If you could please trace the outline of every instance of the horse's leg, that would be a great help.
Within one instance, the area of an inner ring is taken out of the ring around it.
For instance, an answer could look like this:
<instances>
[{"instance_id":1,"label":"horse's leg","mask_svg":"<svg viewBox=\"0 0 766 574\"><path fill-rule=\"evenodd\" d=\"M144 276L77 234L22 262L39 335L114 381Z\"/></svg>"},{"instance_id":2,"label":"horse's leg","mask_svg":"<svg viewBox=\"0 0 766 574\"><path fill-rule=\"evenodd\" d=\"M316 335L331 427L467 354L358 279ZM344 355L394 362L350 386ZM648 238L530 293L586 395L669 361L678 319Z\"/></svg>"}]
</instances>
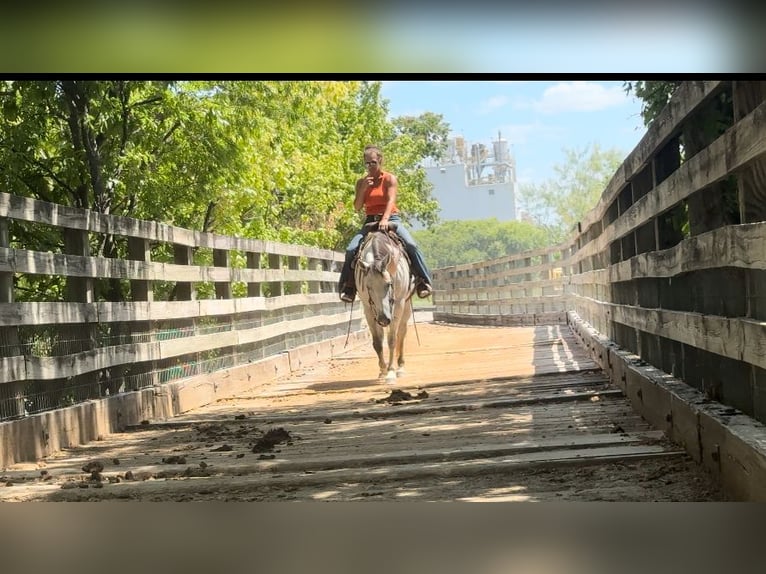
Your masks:
<instances>
[{"instance_id":1,"label":"horse's leg","mask_svg":"<svg viewBox=\"0 0 766 574\"><path fill-rule=\"evenodd\" d=\"M398 345L397 341L398 337L398 322L399 318L395 308L395 312L392 323L388 327L388 339L389 359L387 369L386 380L389 381L395 380L397 376L394 366L396 356L396 352Z\"/></svg>"},{"instance_id":2,"label":"horse's leg","mask_svg":"<svg viewBox=\"0 0 766 574\"><path fill-rule=\"evenodd\" d=\"M398 361L397 376L401 376L405 374L404 344L407 332L408 322L411 315L411 310L409 306L409 301L405 300L403 303L402 315L398 326L397 341Z\"/></svg>"},{"instance_id":3,"label":"horse's leg","mask_svg":"<svg viewBox=\"0 0 766 574\"><path fill-rule=\"evenodd\" d=\"M387 367L383 354L383 341L384 333L383 329L375 320L372 310L368 307L364 305L365 317L367 322L372 336L372 341L373 347L378 357L379 367L379 379L386 375Z\"/></svg>"}]
</instances>

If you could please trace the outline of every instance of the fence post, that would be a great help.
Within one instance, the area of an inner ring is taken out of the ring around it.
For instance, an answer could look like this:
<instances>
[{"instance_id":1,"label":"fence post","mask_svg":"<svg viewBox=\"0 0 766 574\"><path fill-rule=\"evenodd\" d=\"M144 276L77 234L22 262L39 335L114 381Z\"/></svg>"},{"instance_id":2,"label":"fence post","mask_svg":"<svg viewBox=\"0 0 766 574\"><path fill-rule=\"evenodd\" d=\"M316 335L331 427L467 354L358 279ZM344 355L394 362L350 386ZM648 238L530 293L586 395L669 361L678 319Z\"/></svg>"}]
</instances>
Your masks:
<instances>
[{"instance_id":1,"label":"fence post","mask_svg":"<svg viewBox=\"0 0 766 574\"><path fill-rule=\"evenodd\" d=\"M309 271L315 272L323 270L322 261L316 258L312 257L308 259L308 267ZM308 285L309 293L313 294L322 292L322 284L321 280L309 280Z\"/></svg>"},{"instance_id":2,"label":"fence post","mask_svg":"<svg viewBox=\"0 0 766 574\"><path fill-rule=\"evenodd\" d=\"M0 420L24 415L25 406L23 388L25 383L3 383L4 390L0 394ZM20 345L18 326L10 326L6 327L0 326L0 357L12 357L24 354ZM13 280L13 272L0 272L0 303L14 303ZM0 247L9 248L10 244L9 222L7 218L0 216Z\"/></svg>"},{"instance_id":3,"label":"fence post","mask_svg":"<svg viewBox=\"0 0 766 574\"><path fill-rule=\"evenodd\" d=\"M261 255L260 253L252 252L247 252L246 256L248 269L260 269ZM259 297L262 295L261 290L261 282L248 282L247 287L247 293L248 297Z\"/></svg>"},{"instance_id":4,"label":"fence post","mask_svg":"<svg viewBox=\"0 0 766 574\"><path fill-rule=\"evenodd\" d=\"M151 243L147 239L135 237L128 237L128 259L147 263L151 261ZM154 298L152 280L130 280L131 298L133 302L139 301L153 302ZM154 331L152 321L141 321L130 324L130 329L132 342L154 342ZM159 384L156 369L156 361L150 361L132 367L134 377L141 375L148 375L148 381L154 386ZM126 385L126 390L137 390L145 385L141 385L136 378L136 384L130 386Z\"/></svg>"},{"instance_id":5,"label":"fence post","mask_svg":"<svg viewBox=\"0 0 766 574\"><path fill-rule=\"evenodd\" d=\"M98 324L93 323L88 323L81 325L65 325L60 329L61 337L59 344L55 346L54 355L69 355L90 350L97 347ZM90 277L67 276L64 299L69 302L85 303L94 304L94 279ZM71 229L63 229L65 254L86 257L90 256L89 232L85 230ZM81 391L81 386L88 385L87 395L91 398L96 398L92 395L97 390L99 397L102 393L99 384L100 371L95 371L75 376L70 380L63 382L75 392ZM57 385L52 380L49 385ZM60 394L66 394L63 389Z\"/></svg>"},{"instance_id":6,"label":"fence post","mask_svg":"<svg viewBox=\"0 0 766 574\"><path fill-rule=\"evenodd\" d=\"M749 223L766 221L766 157L761 156L750 163L737 174L738 186L738 200L741 223ZM747 115L766 100L766 81L733 81L734 122L738 121ZM762 286L766 276L766 271L758 270L749 270L746 288L747 306L746 313L748 317L766 321L766 288Z\"/></svg>"},{"instance_id":7,"label":"fence post","mask_svg":"<svg viewBox=\"0 0 766 574\"><path fill-rule=\"evenodd\" d=\"M197 293L193 282L185 282L177 281L175 291L177 301L193 301L197 299ZM193 262L193 250L191 246L178 244L174 244L174 263L180 265L191 265ZM190 369L188 361L184 364L181 358L174 358L175 366L181 366L183 372L186 376L194 374L199 367L200 357L200 352L192 353L193 359L193 363ZM200 329L200 322L203 318L196 315L190 319L185 319L172 322L182 328L191 328L196 336Z\"/></svg>"},{"instance_id":8,"label":"fence post","mask_svg":"<svg viewBox=\"0 0 766 574\"><path fill-rule=\"evenodd\" d=\"M269 293L271 297L280 296L284 294L283 283L277 280L276 282L269 282ZM269 269L277 270L281 269L281 256L278 254L268 253L268 265Z\"/></svg>"},{"instance_id":9,"label":"fence post","mask_svg":"<svg viewBox=\"0 0 766 574\"><path fill-rule=\"evenodd\" d=\"M191 265L193 260L192 248L186 245L174 244L174 263L180 265ZM192 282L176 282L176 300L181 301L188 301L196 299L196 290Z\"/></svg>"},{"instance_id":10,"label":"fence post","mask_svg":"<svg viewBox=\"0 0 766 574\"><path fill-rule=\"evenodd\" d=\"M302 282L291 281L286 284L285 288L286 294L300 294L302 289ZM287 256L287 263L288 269L292 271L300 269L300 262L298 256Z\"/></svg>"},{"instance_id":11,"label":"fence post","mask_svg":"<svg viewBox=\"0 0 766 574\"><path fill-rule=\"evenodd\" d=\"M228 268L230 264L230 255L228 250L218 249L213 249L213 265L216 267ZM225 282L215 282L215 295L216 299L232 299L232 293L231 284L230 280Z\"/></svg>"}]
</instances>

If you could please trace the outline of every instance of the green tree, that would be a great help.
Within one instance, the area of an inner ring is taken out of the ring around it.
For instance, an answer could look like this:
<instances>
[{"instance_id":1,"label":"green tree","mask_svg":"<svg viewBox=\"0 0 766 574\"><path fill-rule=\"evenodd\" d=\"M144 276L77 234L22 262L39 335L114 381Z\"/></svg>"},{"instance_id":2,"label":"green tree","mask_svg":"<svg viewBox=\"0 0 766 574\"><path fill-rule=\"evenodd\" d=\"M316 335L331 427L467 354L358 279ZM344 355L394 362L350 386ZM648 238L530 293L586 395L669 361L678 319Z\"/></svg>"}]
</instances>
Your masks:
<instances>
[{"instance_id":1,"label":"green tree","mask_svg":"<svg viewBox=\"0 0 766 574\"><path fill-rule=\"evenodd\" d=\"M360 158L367 143L383 144L388 168L401 177L400 202L408 217L433 222L437 209L420 164L429 148L413 134L400 132L388 118L387 102L380 97L380 82L282 81L150 81L42 80L0 82L0 179L4 191L108 214L136 217L212 232L341 249L359 226L359 216L353 210L354 183L364 169ZM15 223L11 228L14 245L36 250L59 252L64 249L64 239L57 229ZM31 277L20 281L33 298L61 296L57 278ZM125 256L125 240L108 236L93 238L92 252L109 257ZM169 247L158 246L152 256L158 261L170 257ZM108 298L120 298L118 282L111 282Z\"/></svg>"},{"instance_id":2,"label":"green tree","mask_svg":"<svg viewBox=\"0 0 766 574\"><path fill-rule=\"evenodd\" d=\"M236 140L209 99L198 91L173 82L111 81L23 81L5 82L2 98L2 130L0 134L0 177L9 192L114 215L126 215L178 224L187 227L204 228L216 195L210 191L238 185L242 169ZM30 249L58 251L63 249L68 234L49 229L40 234L38 226L18 224L12 228L13 241ZM92 251L111 258L125 253L125 241L108 234L93 240ZM121 298L119 281L109 281L105 296L111 299ZM46 281L36 277L25 279L32 292L41 292L32 284Z\"/></svg>"},{"instance_id":3,"label":"green tree","mask_svg":"<svg viewBox=\"0 0 766 574\"><path fill-rule=\"evenodd\" d=\"M616 149L602 150L597 143L582 149L565 149L566 161L553 167L557 176L538 184L521 185L520 202L527 213L539 224L545 227L551 235L554 243L561 241L571 232L573 227L591 209L595 206L608 183L623 160L624 154Z\"/></svg>"},{"instance_id":4,"label":"green tree","mask_svg":"<svg viewBox=\"0 0 766 574\"><path fill-rule=\"evenodd\" d=\"M402 116L392 119L397 135L409 135L419 146L419 153L425 158L431 158L439 161L447 150L450 127L448 123L444 121L443 115L430 112L426 112L418 116Z\"/></svg>"},{"instance_id":5,"label":"green tree","mask_svg":"<svg viewBox=\"0 0 766 574\"><path fill-rule=\"evenodd\" d=\"M626 93L633 93L642 103L641 113L645 126L648 126L658 115L666 105L673 93L681 83L680 81L624 81L623 86Z\"/></svg>"},{"instance_id":6,"label":"green tree","mask_svg":"<svg viewBox=\"0 0 766 574\"><path fill-rule=\"evenodd\" d=\"M496 258L521 252L527 250L550 245L550 236L544 228L529 222L515 221L501 222L494 218L484 220L458 221L437 225L430 229L413 231L413 236L420 246L431 268L438 268Z\"/></svg>"}]
</instances>

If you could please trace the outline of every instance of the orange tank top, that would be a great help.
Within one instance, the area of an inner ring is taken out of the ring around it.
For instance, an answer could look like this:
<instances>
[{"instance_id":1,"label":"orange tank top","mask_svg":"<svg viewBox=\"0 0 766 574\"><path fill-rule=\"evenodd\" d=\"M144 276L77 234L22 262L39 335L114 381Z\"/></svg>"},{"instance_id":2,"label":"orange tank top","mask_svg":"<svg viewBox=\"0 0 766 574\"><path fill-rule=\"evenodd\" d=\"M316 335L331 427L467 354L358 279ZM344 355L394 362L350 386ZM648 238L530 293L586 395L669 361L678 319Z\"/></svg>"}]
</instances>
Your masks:
<instances>
[{"instance_id":1,"label":"orange tank top","mask_svg":"<svg viewBox=\"0 0 766 574\"><path fill-rule=\"evenodd\" d=\"M380 183L375 187L371 189L364 204L366 216L375 215L382 215L385 211L386 205L388 200L387 193L387 188L390 174L382 171L381 174ZM398 213L398 207L394 204L391 214Z\"/></svg>"}]
</instances>

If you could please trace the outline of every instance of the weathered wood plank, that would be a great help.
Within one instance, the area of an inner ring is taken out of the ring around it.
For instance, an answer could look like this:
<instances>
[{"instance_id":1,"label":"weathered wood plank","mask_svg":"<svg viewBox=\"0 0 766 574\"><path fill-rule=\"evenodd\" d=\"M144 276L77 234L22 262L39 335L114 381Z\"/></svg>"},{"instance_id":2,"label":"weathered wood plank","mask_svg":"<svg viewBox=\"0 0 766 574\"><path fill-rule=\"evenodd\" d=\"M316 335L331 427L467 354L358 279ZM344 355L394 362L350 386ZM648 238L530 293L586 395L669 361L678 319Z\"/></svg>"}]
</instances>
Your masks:
<instances>
[{"instance_id":1,"label":"weathered wood plank","mask_svg":"<svg viewBox=\"0 0 766 574\"><path fill-rule=\"evenodd\" d=\"M275 242L198 232L157 222L140 220L127 217L107 215L84 209L60 205L20 196L0 192L0 216L19 220L46 224L51 226L105 233L195 247L204 247L223 250L237 250L253 252L267 252L290 256L303 256L342 262L344 257L342 253L319 248L286 244Z\"/></svg>"},{"instance_id":2,"label":"weathered wood plank","mask_svg":"<svg viewBox=\"0 0 766 574\"><path fill-rule=\"evenodd\" d=\"M184 282L229 282L233 281L246 282L275 281L332 281L337 280L338 273L321 271L292 269L241 269L126 260L39 252L9 248L0 248L0 272L4 272L98 278L116 278L134 280L158 280Z\"/></svg>"},{"instance_id":3,"label":"weathered wood plank","mask_svg":"<svg viewBox=\"0 0 766 574\"><path fill-rule=\"evenodd\" d=\"M606 250L612 242L623 237L662 213L668 210L697 191L723 179L756 158L766 154L766 139L762 136L766 122L766 101L733 126L706 148L685 162L672 174L655 188L635 202L626 212L605 228L601 235L576 252L571 261L576 262Z\"/></svg>"},{"instance_id":4,"label":"weathered wood plank","mask_svg":"<svg viewBox=\"0 0 766 574\"><path fill-rule=\"evenodd\" d=\"M257 342L292 333L298 333L321 327L329 327L341 325L349 321L349 314L346 312L336 314L316 316L293 320L284 321L251 329L237 331L239 344L244 344ZM355 309L351 320L358 320L361 316L361 309Z\"/></svg>"},{"instance_id":5,"label":"weathered wood plank","mask_svg":"<svg viewBox=\"0 0 766 574\"><path fill-rule=\"evenodd\" d=\"M685 272L724 267L734 267L750 269L766 269L766 222L724 227L702 234L688 238L670 249L642 254L631 259L613 266L610 270L610 280L613 282L646 277L671 277Z\"/></svg>"},{"instance_id":6,"label":"weathered wood plank","mask_svg":"<svg viewBox=\"0 0 766 574\"><path fill-rule=\"evenodd\" d=\"M502 278L518 276L524 276L528 274L541 273L547 273L562 266L562 262L560 261L536 264L524 267L506 267L497 263L497 260L488 260L480 264L476 264L471 270L465 270L462 275L451 276L443 279L454 282Z\"/></svg>"},{"instance_id":7,"label":"weathered wood plank","mask_svg":"<svg viewBox=\"0 0 766 574\"><path fill-rule=\"evenodd\" d=\"M27 379L25 359L23 356L16 356L12 357L0 357L0 384L15 381L22 381Z\"/></svg>"},{"instance_id":8,"label":"weathered wood plank","mask_svg":"<svg viewBox=\"0 0 766 574\"><path fill-rule=\"evenodd\" d=\"M0 324L8 326L126 322L154 321L207 316L218 316L259 311L269 311L303 306L316 307L338 303L335 293L317 293L315 294L297 294L271 298L256 297L225 300L105 302L93 303L39 302L0 303Z\"/></svg>"},{"instance_id":9,"label":"weathered wood plank","mask_svg":"<svg viewBox=\"0 0 766 574\"><path fill-rule=\"evenodd\" d=\"M165 359L192 353L215 350L238 345L238 331L225 331L215 333L191 336L165 340L159 342L159 352L160 358Z\"/></svg>"},{"instance_id":10,"label":"weathered wood plank","mask_svg":"<svg viewBox=\"0 0 766 574\"><path fill-rule=\"evenodd\" d=\"M599 222L604 216L607 210L629 180L643 168L659 149L669 141L684 120L721 88L721 81L698 81L696 82L686 82L680 86L666 107L652 123L636 147L627 157L608 184L597 205L583 217L580 228L584 233L595 223Z\"/></svg>"},{"instance_id":11,"label":"weathered wood plank","mask_svg":"<svg viewBox=\"0 0 766 574\"><path fill-rule=\"evenodd\" d=\"M47 302L23 302L21 303L0 303L0 325L40 325L66 323L93 323L99 321L96 304L91 303L77 303L71 302L67 303Z\"/></svg>"},{"instance_id":12,"label":"weathered wood plank","mask_svg":"<svg viewBox=\"0 0 766 574\"><path fill-rule=\"evenodd\" d=\"M31 379L44 380L72 377L115 366L159 359L159 345L155 343L137 343L139 344L120 345L89 350L74 354L54 357L26 357L26 377L17 380Z\"/></svg>"},{"instance_id":13,"label":"weathered wood plank","mask_svg":"<svg viewBox=\"0 0 766 574\"><path fill-rule=\"evenodd\" d=\"M766 269L766 222L724 227L686 239L674 247L665 250L643 253L604 269L585 272L569 277L568 283L574 285L595 284L605 286L617 282L654 277L671 277L687 272L728 267L751 269Z\"/></svg>"},{"instance_id":14,"label":"weathered wood plank","mask_svg":"<svg viewBox=\"0 0 766 574\"><path fill-rule=\"evenodd\" d=\"M565 298L560 294L537 296L522 297L514 296L506 292L493 292L489 290L485 291L482 298L470 296L474 294L482 294L482 292L476 292L471 289L468 293L451 291L449 295L439 299L440 304L447 305L457 305L466 306L485 305L489 304L496 305L500 304L505 305L557 305L565 303Z\"/></svg>"},{"instance_id":15,"label":"weathered wood plank","mask_svg":"<svg viewBox=\"0 0 766 574\"><path fill-rule=\"evenodd\" d=\"M659 309L648 309L593 300L579 295L572 295L577 304L601 311L597 314L621 324L649 333L687 344L700 349L739 361L743 361L766 369L766 323L742 318L732 318L688 312Z\"/></svg>"}]
</instances>

